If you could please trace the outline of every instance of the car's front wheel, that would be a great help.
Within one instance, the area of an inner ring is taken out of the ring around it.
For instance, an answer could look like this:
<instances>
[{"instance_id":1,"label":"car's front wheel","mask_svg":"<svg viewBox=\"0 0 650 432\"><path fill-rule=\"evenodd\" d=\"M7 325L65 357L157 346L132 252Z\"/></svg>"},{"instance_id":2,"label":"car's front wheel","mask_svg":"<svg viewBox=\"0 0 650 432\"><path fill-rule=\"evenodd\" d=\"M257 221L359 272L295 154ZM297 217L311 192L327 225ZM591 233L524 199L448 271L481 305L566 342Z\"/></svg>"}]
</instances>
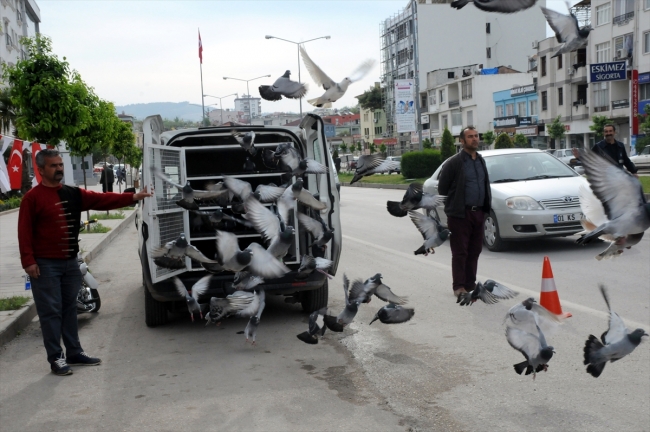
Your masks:
<instances>
[{"instance_id":1,"label":"car's front wheel","mask_svg":"<svg viewBox=\"0 0 650 432\"><path fill-rule=\"evenodd\" d=\"M484 243L487 248L491 251L498 252L502 251L506 249L506 243L501 239L498 224L496 217L493 211L490 211L490 214L486 218L484 222Z\"/></svg>"}]
</instances>

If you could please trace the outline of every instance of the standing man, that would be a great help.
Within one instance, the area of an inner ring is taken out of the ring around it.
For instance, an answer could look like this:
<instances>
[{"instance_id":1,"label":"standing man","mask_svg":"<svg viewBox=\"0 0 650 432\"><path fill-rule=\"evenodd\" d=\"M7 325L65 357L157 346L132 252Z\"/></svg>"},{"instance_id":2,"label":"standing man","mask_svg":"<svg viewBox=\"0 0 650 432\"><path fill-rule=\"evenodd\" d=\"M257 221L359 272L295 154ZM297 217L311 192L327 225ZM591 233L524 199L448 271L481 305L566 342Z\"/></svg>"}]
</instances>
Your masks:
<instances>
[{"instance_id":1,"label":"standing man","mask_svg":"<svg viewBox=\"0 0 650 432\"><path fill-rule=\"evenodd\" d=\"M452 234L450 238L450 246L452 254L452 267L453 289L454 294L457 298L462 294L472 291L475 287L478 259L482 249L485 215L490 213L491 199L490 185L485 160L477 153L479 142L479 135L474 127L468 126L461 131L460 138L463 150L449 159L443 168L438 182L438 194L447 196L444 210L448 218L448 227Z\"/></svg>"},{"instance_id":2,"label":"standing man","mask_svg":"<svg viewBox=\"0 0 650 432\"><path fill-rule=\"evenodd\" d=\"M605 124L603 131L605 139L595 144L591 150L603 156L608 157L622 169L627 168L628 171L638 178L637 169L633 162L628 157L625 147L623 143L615 139L616 129L615 124ZM579 160L579 153L578 149L573 149L572 151L575 158Z\"/></svg>"},{"instance_id":3,"label":"standing man","mask_svg":"<svg viewBox=\"0 0 650 432\"><path fill-rule=\"evenodd\" d=\"M82 349L78 335L76 300L82 281L82 277L77 259L81 212L87 210L109 210L127 206L137 201L153 195L144 188L140 193L131 194L98 193L62 184L64 165L58 150L43 150L36 155L37 168L42 177L42 182L29 191L22 200L19 213L18 230L19 247L22 266L30 277L33 295L39 317L45 347L52 372L57 375L70 375L72 371L69 365L99 365L102 360L90 356ZM60 344L61 337L66 349L65 357Z\"/></svg>"},{"instance_id":4,"label":"standing man","mask_svg":"<svg viewBox=\"0 0 650 432\"><path fill-rule=\"evenodd\" d=\"M102 185L102 190L104 193L109 192L113 192L113 187L114 177L113 166L108 164L108 169L105 165L101 173L100 182Z\"/></svg>"}]
</instances>

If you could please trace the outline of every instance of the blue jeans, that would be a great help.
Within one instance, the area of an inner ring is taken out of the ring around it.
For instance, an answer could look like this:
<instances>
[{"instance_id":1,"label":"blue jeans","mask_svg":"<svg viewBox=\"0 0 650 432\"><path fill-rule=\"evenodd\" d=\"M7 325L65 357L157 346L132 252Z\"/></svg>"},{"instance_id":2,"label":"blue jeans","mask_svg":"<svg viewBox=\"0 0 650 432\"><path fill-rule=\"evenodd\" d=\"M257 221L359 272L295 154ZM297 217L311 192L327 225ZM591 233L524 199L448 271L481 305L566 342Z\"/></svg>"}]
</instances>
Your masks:
<instances>
[{"instance_id":1,"label":"blue jeans","mask_svg":"<svg viewBox=\"0 0 650 432\"><path fill-rule=\"evenodd\" d=\"M40 273L37 279L31 278L31 287L38 314L48 361L51 363L62 357L62 349L60 343L62 337L68 357L78 354L83 351L79 341L76 305L76 301L82 282L82 277L77 259L50 259L36 258Z\"/></svg>"}]
</instances>

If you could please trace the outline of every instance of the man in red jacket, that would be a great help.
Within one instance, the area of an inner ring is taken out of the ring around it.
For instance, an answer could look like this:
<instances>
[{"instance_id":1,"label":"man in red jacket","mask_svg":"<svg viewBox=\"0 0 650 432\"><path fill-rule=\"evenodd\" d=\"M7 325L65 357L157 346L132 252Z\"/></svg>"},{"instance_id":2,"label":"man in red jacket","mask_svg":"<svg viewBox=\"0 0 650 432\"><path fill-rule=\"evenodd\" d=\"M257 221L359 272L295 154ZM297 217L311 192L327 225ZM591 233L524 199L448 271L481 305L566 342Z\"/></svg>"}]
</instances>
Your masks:
<instances>
[{"instance_id":1,"label":"man in red jacket","mask_svg":"<svg viewBox=\"0 0 650 432\"><path fill-rule=\"evenodd\" d=\"M23 268L30 277L33 295L39 317L44 343L52 372L58 375L70 375L72 371L69 365L99 365L101 360L87 355L82 349L78 335L76 300L82 281L82 277L77 259L81 212L87 210L108 210L129 206L134 202L153 195L144 188L140 193L98 193L61 184L63 177L63 162L58 150L43 150L36 155L37 168L43 180L23 197L19 211L18 234L20 255ZM67 350L64 356L60 343L61 337Z\"/></svg>"}]
</instances>

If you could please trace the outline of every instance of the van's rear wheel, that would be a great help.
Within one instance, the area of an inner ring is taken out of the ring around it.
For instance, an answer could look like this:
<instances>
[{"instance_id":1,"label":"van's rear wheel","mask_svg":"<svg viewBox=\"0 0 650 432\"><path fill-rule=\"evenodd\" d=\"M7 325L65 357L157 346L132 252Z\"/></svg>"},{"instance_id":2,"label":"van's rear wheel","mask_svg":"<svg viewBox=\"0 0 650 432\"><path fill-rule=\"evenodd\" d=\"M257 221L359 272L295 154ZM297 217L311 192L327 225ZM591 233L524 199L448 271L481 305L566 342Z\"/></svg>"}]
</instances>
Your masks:
<instances>
[{"instance_id":1,"label":"van's rear wheel","mask_svg":"<svg viewBox=\"0 0 650 432\"><path fill-rule=\"evenodd\" d=\"M168 314L166 305L162 302L160 302L153 298L146 285L144 282L143 286L145 298L145 322L148 327L153 327L166 324L168 320Z\"/></svg>"},{"instance_id":2,"label":"van's rear wheel","mask_svg":"<svg viewBox=\"0 0 650 432\"><path fill-rule=\"evenodd\" d=\"M304 292L302 294L301 304L304 311L310 313L319 310L324 307L327 307L328 303L328 280L326 279L322 286L318 289Z\"/></svg>"}]
</instances>

